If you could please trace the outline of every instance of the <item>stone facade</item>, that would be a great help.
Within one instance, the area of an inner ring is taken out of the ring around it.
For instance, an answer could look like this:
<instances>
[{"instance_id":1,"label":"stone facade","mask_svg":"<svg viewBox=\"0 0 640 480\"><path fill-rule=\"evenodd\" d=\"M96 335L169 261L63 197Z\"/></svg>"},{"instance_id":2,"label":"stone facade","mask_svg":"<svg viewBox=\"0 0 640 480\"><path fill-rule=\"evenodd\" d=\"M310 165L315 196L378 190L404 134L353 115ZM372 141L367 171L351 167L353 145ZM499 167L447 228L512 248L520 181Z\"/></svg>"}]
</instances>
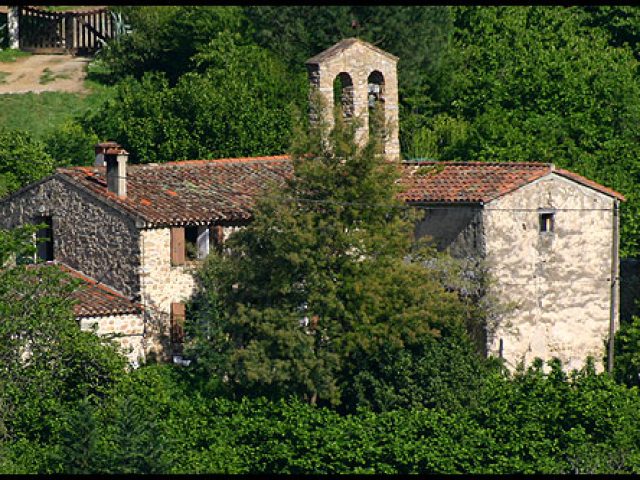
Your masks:
<instances>
[{"instance_id":1,"label":"stone facade","mask_svg":"<svg viewBox=\"0 0 640 480\"><path fill-rule=\"evenodd\" d=\"M391 160L397 160L401 157L398 136L398 100L397 77L397 58L365 42L349 38L307 61L309 80L313 89L317 89L323 98L328 112L324 112L324 118L331 122L333 117L330 113L334 109L334 81L337 77L348 78L351 84L342 96L343 103L348 97L354 104L344 107L363 123L357 133L358 141L363 142L367 140L369 129L369 110L368 105L370 77L378 71L382 79L380 95L383 99L385 123L387 137L384 146L385 156Z\"/></svg>"},{"instance_id":2,"label":"stone facade","mask_svg":"<svg viewBox=\"0 0 640 480\"><path fill-rule=\"evenodd\" d=\"M80 326L82 330L88 331L93 330L96 334L111 337L120 347L123 353L129 359L130 363L135 365L140 363L145 357L145 319L143 315L131 314L125 314L123 315L113 315L90 317L85 317L80 319Z\"/></svg>"},{"instance_id":3,"label":"stone facade","mask_svg":"<svg viewBox=\"0 0 640 480\"><path fill-rule=\"evenodd\" d=\"M148 329L148 351L159 356L169 352L170 345L169 341L170 325L171 303L187 302L197 287L192 273L197 264L192 264L173 266L171 262L171 237L169 228L141 230L140 241L140 249L142 253L142 261L140 267L141 301L145 309L150 312L152 321Z\"/></svg>"},{"instance_id":4,"label":"stone facade","mask_svg":"<svg viewBox=\"0 0 640 480\"><path fill-rule=\"evenodd\" d=\"M482 206L451 206L430 211L416 227L416 237L431 236L436 246L459 258L475 257L483 259L491 278L491 288L510 310L487 335L486 351L490 354L503 357L508 367L513 369L522 360L528 365L536 356L547 360L557 356L568 370L582 367L587 356L593 356L599 369L603 369L602 360L610 327L613 216L614 198L552 173ZM554 231L540 232L540 212L554 212Z\"/></svg>"},{"instance_id":5,"label":"stone facade","mask_svg":"<svg viewBox=\"0 0 640 480\"><path fill-rule=\"evenodd\" d=\"M502 343L502 355L511 368L521 361L528 363L535 357L545 358L558 357L567 369L580 368L587 356L593 356L600 367L605 351L604 343L608 335L610 321L613 215L614 199L556 175L550 175L517 190L488 204L484 214L487 260L501 297L517 302L516 309L503 320L503 324L488 341L488 351L498 355ZM540 209L556 209L553 232L540 232Z\"/></svg>"},{"instance_id":6,"label":"stone facade","mask_svg":"<svg viewBox=\"0 0 640 480\"><path fill-rule=\"evenodd\" d=\"M171 239L170 228L157 228L153 229L142 230L140 236L140 250L142 254L142 261L140 267L141 302L150 316L150 322L147 329L147 348L149 352L158 355L166 355L170 350L170 344L169 339L171 315L171 304L187 302L196 291L197 284L193 274L201 262L195 261L182 265L171 265ZM223 227L223 239L227 239L231 233L240 227Z\"/></svg>"},{"instance_id":7,"label":"stone facade","mask_svg":"<svg viewBox=\"0 0 640 480\"><path fill-rule=\"evenodd\" d=\"M39 217L51 216L53 223L53 250L55 259L104 283L132 298L139 294L140 287L136 268L139 263L140 255L138 243L138 230L132 220L104 202L64 179L53 176L45 181L35 184L16 193L0 203L0 223L3 228L13 228L20 225L37 222Z\"/></svg>"}]
</instances>

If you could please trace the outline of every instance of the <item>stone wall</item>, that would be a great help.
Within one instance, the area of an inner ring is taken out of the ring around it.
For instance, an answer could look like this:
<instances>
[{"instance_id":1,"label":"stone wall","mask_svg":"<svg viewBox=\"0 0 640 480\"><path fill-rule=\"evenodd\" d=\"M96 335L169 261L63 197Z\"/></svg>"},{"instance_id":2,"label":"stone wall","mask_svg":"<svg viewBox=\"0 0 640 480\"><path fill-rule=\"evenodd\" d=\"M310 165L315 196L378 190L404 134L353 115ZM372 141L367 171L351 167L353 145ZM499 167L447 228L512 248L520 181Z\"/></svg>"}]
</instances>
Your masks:
<instances>
[{"instance_id":1,"label":"stone wall","mask_svg":"<svg viewBox=\"0 0 640 480\"><path fill-rule=\"evenodd\" d=\"M507 301L516 303L516 308L502 320L493 336L488 339L487 350L498 356L502 339L502 354L511 369L521 360L528 364L535 357L547 359L558 357L567 369L580 368L588 355L594 357L600 369L605 351L604 340L608 336L611 298L610 288L612 241L613 199L556 175L551 175L486 204L484 222L486 241L487 261L496 284L497 293ZM554 232L540 232L538 208L556 208Z\"/></svg>"},{"instance_id":2,"label":"stone wall","mask_svg":"<svg viewBox=\"0 0 640 480\"><path fill-rule=\"evenodd\" d=\"M161 355L168 352L169 343L171 303L188 301L195 291L196 285L193 272L197 265L196 262L178 266L171 265L171 245L170 228L160 228L156 229L141 230L140 238L140 249L142 253L142 259L140 271L141 297L144 308L149 311L152 321L148 327L149 336L148 341L148 349L152 354Z\"/></svg>"},{"instance_id":3,"label":"stone wall","mask_svg":"<svg viewBox=\"0 0 640 480\"><path fill-rule=\"evenodd\" d=\"M184 265L175 266L171 265L171 241L169 228L141 230L140 239L140 249L142 253L142 261L140 271L141 296L142 302L150 317L146 331L147 351L154 355L165 357L170 351L170 325L171 303L187 302L196 291L197 284L193 274L202 261L194 261ZM235 231L243 227L235 226L224 226L223 231L224 241Z\"/></svg>"},{"instance_id":4,"label":"stone wall","mask_svg":"<svg viewBox=\"0 0 640 480\"><path fill-rule=\"evenodd\" d=\"M432 209L425 208L424 218L416 224L415 235L417 239L426 237L431 239L438 250L442 251L447 250L454 258L482 257L484 253L484 240L482 216L482 208L478 206L445 206L436 206Z\"/></svg>"},{"instance_id":5,"label":"stone wall","mask_svg":"<svg viewBox=\"0 0 640 480\"><path fill-rule=\"evenodd\" d=\"M121 292L126 296L133 297L139 293L139 285L136 270L139 263L138 231L132 221L117 210L80 189L61 179L54 177L22 192L0 203L0 223L3 228L11 228L28 223L34 223L39 216L51 216L53 224L54 259L63 263Z\"/></svg>"},{"instance_id":6,"label":"stone wall","mask_svg":"<svg viewBox=\"0 0 640 480\"><path fill-rule=\"evenodd\" d=\"M368 79L370 74L377 70L384 76L384 99L385 123L387 128L388 138L385 143L385 156L393 161L400 158L400 150L398 136L398 98L396 61L391 58L372 49L361 43L356 42L341 53L326 59L317 65L308 65L310 83L314 87L318 88L325 101L327 108L325 115L331 122L334 101L333 82L343 72L350 76L353 87L353 111L356 117L362 120L362 125L358 132L358 141L364 142L368 135Z\"/></svg>"},{"instance_id":7,"label":"stone wall","mask_svg":"<svg viewBox=\"0 0 640 480\"><path fill-rule=\"evenodd\" d=\"M145 321L142 314L126 314L122 315L116 315L89 317L80 318L80 325L81 329L87 331L94 330L96 334L102 335L113 339L120 347L129 360L130 364L137 365L145 358Z\"/></svg>"}]
</instances>

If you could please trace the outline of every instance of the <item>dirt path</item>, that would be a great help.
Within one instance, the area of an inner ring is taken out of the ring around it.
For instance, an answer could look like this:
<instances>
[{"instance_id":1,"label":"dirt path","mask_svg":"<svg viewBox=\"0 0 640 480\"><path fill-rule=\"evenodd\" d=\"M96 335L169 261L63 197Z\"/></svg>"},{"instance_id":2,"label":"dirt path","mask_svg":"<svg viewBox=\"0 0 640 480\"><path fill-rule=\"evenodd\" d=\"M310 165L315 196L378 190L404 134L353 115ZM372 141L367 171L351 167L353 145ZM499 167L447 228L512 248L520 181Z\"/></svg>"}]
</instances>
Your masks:
<instances>
[{"instance_id":1,"label":"dirt path","mask_svg":"<svg viewBox=\"0 0 640 480\"><path fill-rule=\"evenodd\" d=\"M53 91L59 91L85 93L84 82L86 75L86 66L90 59L85 57L76 57L69 55L32 55L27 57L18 58L15 62L0 62L0 94Z\"/></svg>"}]
</instances>

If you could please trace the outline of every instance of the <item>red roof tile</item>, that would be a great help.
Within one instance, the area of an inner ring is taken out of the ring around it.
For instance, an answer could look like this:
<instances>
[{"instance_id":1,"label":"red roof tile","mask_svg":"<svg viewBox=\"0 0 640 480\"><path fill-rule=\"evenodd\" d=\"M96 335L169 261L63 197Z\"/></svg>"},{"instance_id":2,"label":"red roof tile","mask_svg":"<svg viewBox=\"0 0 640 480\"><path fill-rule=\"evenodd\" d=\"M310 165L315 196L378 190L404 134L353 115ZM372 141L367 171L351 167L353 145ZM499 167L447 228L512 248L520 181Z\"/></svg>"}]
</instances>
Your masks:
<instances>
[{"instance_id":1,"label":"red roof tile","mask_svg":"<svg viewBox=\"0 0 640 480\"><path fill-rule=\"evenodd\" d=\"M86 317L131 314L139 314L142 310L142 306L128 299L128 298L107 286L63 264L56 264L62 271L81 282L79 286L73 293L71 297L75 300L74 311L76 317Z\"/></svg>"},{"instance_id":2,"label":"red roof tile","mask_svg":"<svg viewBox=\"0 0 640 480\"><path fill-rule=\"evenodd\" d=\"M255 199L270 183L282 183L285 177L293 173L289 156L279 156L207 160L191 160L159 164L129 165L127 169L127 198L121 199L106 190L105 167L75 167L58 169L58 173L67 176L99 196L108 199L127 211L145 220L149 226L173 225L249 219Z\"/></svg>"},{"instance_id":3,"label":"red roof tile","mask_svg":"<svg viewBox=\"0 0 640 480\"><path fill-rule=\"evenodd\" d=\"M58 173L66 176L95 194L106 199L136 217L140 217L150 226L160 226L249 220L256 197L271 183L282 184L293 172L290 156L282 156L180 161L161 164L129 165L127 175L127 198L121 199L106 190L105 167L75 167L58 169ZM399 197L407 202L486 203L551 173L558 174L602 193L624 200L621 194L569 171L555 168L553 164L540 163L437 162L407 161L402 163L402 177L400 182L404 189Z\"/></svg>"},{"instance_id":4,"label":"red roof tile","mask_svg":"<svg viewBox=\"0 0 640 480\"><path fill-rule=\"evenodd\" d=\"M399 198L409 202L475 203L480 202L485 203L504 195L531 182L551 173L556 173L603 193L624 200L623 195L576 174L563 170L555 169L554 164L542 163L499 163L477 162L423 162L409 161L403 163L404 170L400 182L404 189Z\"/></svg>"}]
</instances>

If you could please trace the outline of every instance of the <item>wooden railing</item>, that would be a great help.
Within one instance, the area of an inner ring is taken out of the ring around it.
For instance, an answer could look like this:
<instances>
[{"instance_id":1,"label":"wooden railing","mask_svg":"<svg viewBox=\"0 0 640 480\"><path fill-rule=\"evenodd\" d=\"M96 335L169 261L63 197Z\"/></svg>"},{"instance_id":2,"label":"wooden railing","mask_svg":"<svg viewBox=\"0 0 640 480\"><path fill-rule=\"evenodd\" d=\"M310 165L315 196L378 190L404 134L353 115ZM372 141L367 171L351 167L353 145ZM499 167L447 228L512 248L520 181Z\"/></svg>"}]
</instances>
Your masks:
<instances>
[{"instance_id":1,"label":"wooden railing","mask_svg":"<svg viewBox=\"0 0 640 480\"><path fill-rule=\"evenodd\" d=\"M19 28L20 46L22 50L38 53L58 53L87 54L95 52L106 42L115 37L115 29L113 17L106 8L98 8L88 11L76 11L52 12L28 6L21 6L19 13Z\"/></svg>"}]
</instances>

